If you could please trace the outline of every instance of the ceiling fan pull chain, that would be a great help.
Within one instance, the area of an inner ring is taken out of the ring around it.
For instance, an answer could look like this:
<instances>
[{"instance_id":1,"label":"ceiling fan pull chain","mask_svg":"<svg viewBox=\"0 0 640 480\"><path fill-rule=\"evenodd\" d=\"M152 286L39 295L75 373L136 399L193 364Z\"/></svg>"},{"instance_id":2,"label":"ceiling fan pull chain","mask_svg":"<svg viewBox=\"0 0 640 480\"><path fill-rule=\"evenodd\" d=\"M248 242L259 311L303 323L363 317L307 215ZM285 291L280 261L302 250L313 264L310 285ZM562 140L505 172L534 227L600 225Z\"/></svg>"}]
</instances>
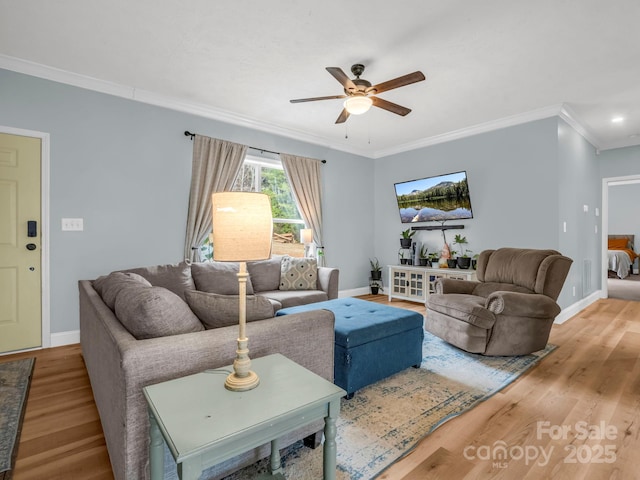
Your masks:
<instances>
[{"instance_id":1,"label":"ceiling fan pull chain","mask_svg":"<svg viewBox=\"0 0 640 480\"><path fill-rule=\"evenodd\" d=\"M345 139L348 139L348 126L345 122L344 126L345 124Z\"/></svg>"}]
</instances>

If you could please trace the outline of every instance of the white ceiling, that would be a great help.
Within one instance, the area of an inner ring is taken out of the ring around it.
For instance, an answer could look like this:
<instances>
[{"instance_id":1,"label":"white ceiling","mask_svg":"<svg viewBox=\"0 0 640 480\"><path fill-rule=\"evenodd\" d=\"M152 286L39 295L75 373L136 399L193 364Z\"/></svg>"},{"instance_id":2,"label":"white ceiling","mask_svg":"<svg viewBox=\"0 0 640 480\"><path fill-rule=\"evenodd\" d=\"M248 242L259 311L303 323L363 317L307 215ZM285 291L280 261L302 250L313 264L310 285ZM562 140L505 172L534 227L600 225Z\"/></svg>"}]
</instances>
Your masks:
<instances>
[{"instance_id":1,"label":"white ceiling","mask_svg":"<svg viewBox=\"0 0 640 480\"><path fill-rule=\"evenodd\" d=\"M181 1L155 0L0 0L0 67L168 106L372 157L377 157L480 131L558 114L570 120L597 148L604 149L640 144L640 2L636 0L407 0L403 1L197 0ZM425 81L380 94L382 98L414 109L406 118L375 108L340 125L333 124L342 108L341 99L291 105L289 99L342 94L342 86L324 69L328 66L340 67L351 77L350 65L361 62L367 67L362 77L376 84L420 69L428 77ZM620 125L610 122L615 115L626 118Z\"/></svg>"}]
</instances>

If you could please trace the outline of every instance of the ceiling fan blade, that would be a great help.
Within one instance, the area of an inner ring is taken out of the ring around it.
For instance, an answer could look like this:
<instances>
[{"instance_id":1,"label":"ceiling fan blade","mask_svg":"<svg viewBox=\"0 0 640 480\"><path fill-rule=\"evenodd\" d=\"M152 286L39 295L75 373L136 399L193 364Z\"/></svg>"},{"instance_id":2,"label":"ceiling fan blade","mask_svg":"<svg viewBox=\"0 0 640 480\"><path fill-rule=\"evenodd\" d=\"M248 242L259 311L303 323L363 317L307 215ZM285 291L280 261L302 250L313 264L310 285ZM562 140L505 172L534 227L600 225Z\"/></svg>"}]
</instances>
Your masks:
<instances>
[{"instance_id":1,"label":"ceiling fan blade","mask_svg":"<svg viewBox=\"0 0 640 480\"><path fill-rule=\"evenodd\" d=\"M411 112L411 109L404 107L377 97L369 97L373 100L373 105L399 115L404 116Z\"/></svg>"},{"instance_id":2,"label":"ceiling fan blade","mask_svg":"<svg viewBox=\"0 0 640 480\"><path fill-rule=\"evenodd\" d=\"M354 90L352 91L358 90L356 86L350 78L345 74L343 70L338 67L326 67L326 69L333 77L337 79L346 90Z\"/></svg>"},{"instance_id":3,"label":"ceiling fan blade","mask_svg":"<svg viewBox=\"0 0 640 480\"><path fill-rule=\"evenodd\" d=\"M390 90L414 83L425 80L425 77L423 73L418 71L412 73L381 83L373 86L367 89L367 92L378 94L382 92Z\"/></svg>"},{"instance_id":4,"label":"ceiling fan blade","mask_svg":"<svg viewBox=\"0 0 640 480\"><path fill-rule=\"evenodd\" d=\"M338 124L346 122L350 115L348 111L345 109L343 109L336 121L335 123Z\"/></svg>"},{"instance_id":5,"label":"ceiling fan blade","mask_svg":"<svg viewBox=\"0 0 640 480\"><path fill-rule=\"evenodd\" d=\"M310 98L296 99L290 100L290 103L298 103L323 100L335 99L346 98L346 95L333 95L335 96L330 96L316 97Z\"/></svg>"}]
</instances>

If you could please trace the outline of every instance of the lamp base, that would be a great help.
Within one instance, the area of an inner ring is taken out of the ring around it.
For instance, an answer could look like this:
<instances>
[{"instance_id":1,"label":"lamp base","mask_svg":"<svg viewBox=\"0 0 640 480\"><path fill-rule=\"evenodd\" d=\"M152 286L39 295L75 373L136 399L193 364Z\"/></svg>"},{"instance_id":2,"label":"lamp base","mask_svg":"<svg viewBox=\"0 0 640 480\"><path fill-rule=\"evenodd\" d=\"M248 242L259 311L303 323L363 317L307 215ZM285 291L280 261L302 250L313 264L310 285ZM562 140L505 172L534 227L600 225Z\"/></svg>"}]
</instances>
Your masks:
<instances>
[{"instance_id":1,"label":"lamp base","mask_svg":"<svg viewBox=\"0 0 640 480\"><path fill-rule=\"evenodd\" d=\"M238 392L247 391L255 388L259 385L260 381L258 375L252 371L248 371L247 375L243 377L239 377L235 372L230 374L227 378L224 385L227 390Z\"/></svg>"}]
</instances>

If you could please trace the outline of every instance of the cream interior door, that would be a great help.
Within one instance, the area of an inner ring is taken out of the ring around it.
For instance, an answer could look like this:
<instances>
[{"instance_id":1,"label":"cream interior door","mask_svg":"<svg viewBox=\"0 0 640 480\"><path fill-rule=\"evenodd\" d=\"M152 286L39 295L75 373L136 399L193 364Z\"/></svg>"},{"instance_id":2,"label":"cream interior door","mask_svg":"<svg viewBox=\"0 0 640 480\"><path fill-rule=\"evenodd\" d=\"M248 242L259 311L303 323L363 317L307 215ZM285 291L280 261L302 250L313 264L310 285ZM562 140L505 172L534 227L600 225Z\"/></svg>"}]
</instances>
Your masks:
<instances>
[{"instance_id":1,"label":"cream interior door","mask_svg":"<svg viewBox=\"0 0 640 480\"><path fill-rule=\"evenodd\" d=\"M41 346L42 339L41 282L41 139L16 135L0 134L0 352L5 352Z\"/></svg>"}]
</instances>

